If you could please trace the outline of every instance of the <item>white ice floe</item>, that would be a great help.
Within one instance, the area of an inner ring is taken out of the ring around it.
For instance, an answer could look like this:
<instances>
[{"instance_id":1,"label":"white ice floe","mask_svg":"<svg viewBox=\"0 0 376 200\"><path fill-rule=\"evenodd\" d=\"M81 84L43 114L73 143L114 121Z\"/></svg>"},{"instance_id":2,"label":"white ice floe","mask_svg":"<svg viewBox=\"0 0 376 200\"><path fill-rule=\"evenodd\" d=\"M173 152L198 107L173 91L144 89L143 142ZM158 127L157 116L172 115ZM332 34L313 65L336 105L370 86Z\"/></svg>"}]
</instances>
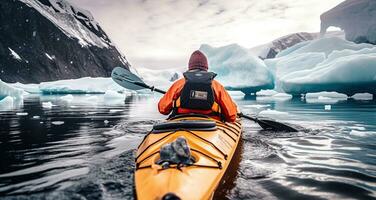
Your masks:
<instances>
[{"instance_id":1,"label":"white ice floe","mask_svg":"<svg viewBox=\"0 0 376 200\"><path fill-rule=\"evenodd\" d=\"M343 94L335 92L319 92L315 93L307 93L305 96L306 99L313 98L319 98L323 99L324 97L331 98L347 99L349 97L345 94Z\"/></svg>"},{"instance_id":2,"label":"white ice floe","mask_svg":"<svg viewBox=\"0 0 376 200\"><path fill-rule=\"evenodd\" d=\"M106 91L110 90L123 92L127 92L125 88L122 87L117 84L110 78L106 78L98 77L99 78L83 77L85 78L74 79L62 80L50 82L42 82L39 86L41 93L48 94L81 94L100 93L104 94Z\"/></svg>"},{"instance_id":3,"label":"white ice floe","mask_svg":"<svg viewBox=\"0 0 376 200\"><path fill-rule=\"evenodd\" d=\"M40 119L40 116L33 116L33 119Z\"/></svg>"},{"instance_id":4,"label":"white ice floe","mask_svg":"<svg viewBox=\"0 0 376 200\"><path fill-rule=\"evenodd\" d=\"M371 100L373 99L373 95L369 93L358 93L350 97L356 100Z\"/></svg>"},{"instance_id":5,"label":"white ice floe","mask_svg":"<svg viewBox=\"0 0 376 200\"><path fill-rule=\"evenodd\" d=\"M326 110L331 110L332 106L331 108L331 105L325 105L324 108Z\"/></svg>"},{"instance_id":6,"label":"white ice floe","mask_svg":"<svg viewBox=\"0 0 376 200\"><path fill-rule=\"evenodd\" d=\"M121 112L125 110L120 109L110 109L109 112L112 113Z\"/></svg>"},{"instance_id":7,"label":"white ice floe","mask_svg":"<svg viewBox=\"0 0 376 200\"><path fill-rule=\"evenodd\" d=\"M278 115L276 116L283 115L288 115L288 112L284 112L268 109L266 110L261 111L258 115L263 116L274 116Z\"/></svg>"},{"instance_id":8,"label":"white ice floe","mask_svg":"<svg viewBox=\"0 0 376 200\"><path fill-rule=\"evenodd\" d=\"M51 123L54 125L63 125L64 123L64 121L52 121Z\"/></svg>"},{"instance_id":9,"label":"white ice floe","mask_svg":"<svg viewBox=\"0 0 376 200\"><path fill-rule=\"evenodd\" d=\"M16 115L19 116L27 116L29 114L26 112L17 112Z\"/></svg>"},{"instance_id":10,"label":"white ice floe","mask_svg":"<svg viewBox=\"0 0 376 200\"><path fill-rule=\"evenodd\" d=\"M256 95L259 96L272 96L278 94L278 92L274 90L263 90L256 92Z\"/></svg>"},{"instance_id":11,"label":"white ice floe","mask_svg":"<svg viewBox=\"0 0 376 200\"><path fill-rule=\"evenodd\" d=\"M255 104L253 105L245 105L242 107L249 108L254 108L259 109L269 107L272 105L268 104L264 105L266 104Z\"/></svg>"},{"instance_id":12,"label":"white ice floe","mask_svg":"<svg viewBox=\"0 0 376 200\"><path fill-rule=\"evenodd\" d=\"M42 107L47 109L51 109L54 105L50 102L42 102Z\"/></svg>"}]
</instances>

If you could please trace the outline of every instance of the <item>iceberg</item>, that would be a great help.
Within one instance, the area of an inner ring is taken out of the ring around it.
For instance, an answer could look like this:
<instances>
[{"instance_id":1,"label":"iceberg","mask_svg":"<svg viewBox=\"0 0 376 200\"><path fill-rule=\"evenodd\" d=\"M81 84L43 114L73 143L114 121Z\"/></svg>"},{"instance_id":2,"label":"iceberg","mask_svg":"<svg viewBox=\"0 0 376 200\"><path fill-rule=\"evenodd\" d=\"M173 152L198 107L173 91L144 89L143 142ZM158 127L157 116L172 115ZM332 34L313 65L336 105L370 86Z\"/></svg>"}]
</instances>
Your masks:
<instances>
[{"instance_id":1,"label":"iceberg","mask_svg":"<svg viewBox=\"0 0 376 200\"><path fill-rule=\"evenodd\" d=\"M11 85L4 82L0 80L0 100L8 96L11 97L15 99L23 99L23 95L25 94L23 90L21 89L16 88Z\"/></svg>"},{"instance_id":2,"label":"iceberg","mask_svg":"<svg viewBox=\"0 0 376 200\"><path fill-rule=\"evenodd\" d=\"M366 42L369 43L376 44L376 0L346 0L330 10L324 13L320 16L321 20L321 34L325 34L327 29L331 26L339 27L345 31L346 39L358 43Z\"/></svg>"},{"instance_id":3,"label":"iceberg","mask_svg":"<svg viewBox=\"0 0 376 200\"><path fill-rule=\"evenodd\" d=\"M331 92L339 92L351 96L357 93L367 92L372 94L376 94L376 46L369 44L358 44L338 38L334 37L332 38L323 38L307 42L300 43L281 52L273 59L265 60L265 62L275 75L276 85L276 91L281 90L287 93L298 96L302 94L326 91Z\"/></svg>"},{"instance_id":4,"label":"iceberg","mask_svg":"<svg viewBox=\"0 0 376 200\"><path fill-rule=\"evenodd\" d=\"M252 55L249 50L242 47L236 44L225 46L217 48L206 45L201 45L200 50L206 54L208 58L210 68L209 70L214 72L218 74L216 78L221 83L229 90L236 90L241 91L247 95L253 94L262 89L274 89L274 81L273 76L271 72L262 60Z\"/></svg>"},{"instance_id":5,"label":"iceberg","mask_svg":"<svg viewBox=\"0 0 376 200\"><path fill-rule=\"evenodd\" d=\"M12 108L14 103L14 99L12 97L8 96L2 99L0 99L0 110L8 110Z\"/></svg>"}]
</instances>

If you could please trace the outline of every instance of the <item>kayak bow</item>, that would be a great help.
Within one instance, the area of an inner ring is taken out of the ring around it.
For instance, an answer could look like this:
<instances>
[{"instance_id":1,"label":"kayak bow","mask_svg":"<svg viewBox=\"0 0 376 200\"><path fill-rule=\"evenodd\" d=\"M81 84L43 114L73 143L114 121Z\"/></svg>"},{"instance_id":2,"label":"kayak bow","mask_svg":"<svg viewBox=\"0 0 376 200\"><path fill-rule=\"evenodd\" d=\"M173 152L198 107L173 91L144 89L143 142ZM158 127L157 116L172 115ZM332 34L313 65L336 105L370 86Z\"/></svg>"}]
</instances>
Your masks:
<instances>
[{"instance_id":1,"label":"kayak bow","mask_svg":"<svg viewBox=\"0 0 376 200\"><path fill-rule=\"evenodd\" d=\"M147 134L137 150L135 180L136 194L138 199L160 199L164 200L171 199L212 199L214 192L219 185L239 145L242 130L240 120L238 120L234 123L226 123L206 117L194 115L185 115L173 118L161 124L155 125L152 131ZM156 164L160 157L159 152L162 146L173 141L182 136L186 138L192 156L195 161L193 164L184 166L176 165L171 165L167 168L164 168L160 165Z\"/></svg>"}]
</instances>

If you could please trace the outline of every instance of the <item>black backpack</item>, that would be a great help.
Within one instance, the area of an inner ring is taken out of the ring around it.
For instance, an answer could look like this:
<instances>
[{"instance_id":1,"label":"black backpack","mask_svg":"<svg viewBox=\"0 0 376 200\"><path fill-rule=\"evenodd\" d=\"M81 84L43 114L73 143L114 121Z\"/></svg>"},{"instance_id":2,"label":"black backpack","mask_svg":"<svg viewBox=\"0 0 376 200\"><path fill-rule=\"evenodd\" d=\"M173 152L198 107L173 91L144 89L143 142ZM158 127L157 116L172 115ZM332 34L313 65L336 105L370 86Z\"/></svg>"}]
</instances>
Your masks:
<instances>
[{"instance_id":1,"label":"black backpack","mask_svg":"<svg viewBox=\"0 0 376 200\"><path fill-rule=\"evenodd\" d=\"M183 74L185 79L185 84L181 92L180 101L180 106L181 108L201 110L211 110L213 105L215 102L214 92L212 86L212 82L216 75L216 74L212 72L200 71L195 71L191 72L186 72Z\"/></svg>"}]
</instances>

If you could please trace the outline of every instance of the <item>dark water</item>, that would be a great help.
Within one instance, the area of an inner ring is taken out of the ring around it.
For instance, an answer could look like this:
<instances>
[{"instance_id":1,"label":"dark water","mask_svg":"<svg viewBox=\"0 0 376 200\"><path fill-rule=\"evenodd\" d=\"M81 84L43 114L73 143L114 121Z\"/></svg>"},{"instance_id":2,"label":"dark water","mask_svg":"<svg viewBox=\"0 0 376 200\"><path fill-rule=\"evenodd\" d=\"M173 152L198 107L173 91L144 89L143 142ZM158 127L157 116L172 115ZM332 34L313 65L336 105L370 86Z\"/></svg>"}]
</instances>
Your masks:
<instances>
[{"instance_id":1,"label":"dark water","mask_svg":"<svg viewBox=\"0 0 376 200\"><path fill-rule=\"evenodd\" d=\"M0 111L0 198L8 199L133 199L133 192L134 151L144 135L154 123L164 119L157 113L156 106L159 96L131 96L123 100L105 101L102 96L77 96L70 102L61 100L59 96L30 96L16 108ZM265 115L309 129L298 133L273 133L263 132L257 124L243 120L244 131L242 148L230 178L217 194L224 199L376 199L376 101L360 101L354 100L322 102L315 100L289 100L268 98L246 99L240 96L234 97L244 113L257 113L266 109L276 110L281 112L263 111ZM52 102L53 107L42 106L42 102ZM324 110L325 104L331 104L331 110Z\"/></svg>"}]
</instances>

